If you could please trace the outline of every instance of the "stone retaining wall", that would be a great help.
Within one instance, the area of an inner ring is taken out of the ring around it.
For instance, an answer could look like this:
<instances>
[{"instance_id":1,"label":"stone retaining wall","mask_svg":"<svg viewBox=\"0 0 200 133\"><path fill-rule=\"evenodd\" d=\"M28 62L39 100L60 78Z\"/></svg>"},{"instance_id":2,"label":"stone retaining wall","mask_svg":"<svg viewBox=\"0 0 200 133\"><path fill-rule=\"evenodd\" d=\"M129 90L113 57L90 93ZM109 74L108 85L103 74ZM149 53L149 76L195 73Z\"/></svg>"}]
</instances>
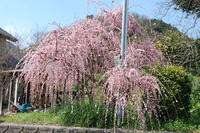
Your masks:
<instances>
[{"instance_id":1,"label":"stone retaining wall","mask_svg":"<svg viewBox=\"0 0 200 133\"><path fill-rule=\"evenodd\" d=\"M0 133L176 133L174 132L167 132L149 131L144 131L132 130L112 129L105 129L87 128L69 127L55 126L51 126L33 125L22 125L16 124L4 123L0 123Z\"/></svg>"}]
</instances>

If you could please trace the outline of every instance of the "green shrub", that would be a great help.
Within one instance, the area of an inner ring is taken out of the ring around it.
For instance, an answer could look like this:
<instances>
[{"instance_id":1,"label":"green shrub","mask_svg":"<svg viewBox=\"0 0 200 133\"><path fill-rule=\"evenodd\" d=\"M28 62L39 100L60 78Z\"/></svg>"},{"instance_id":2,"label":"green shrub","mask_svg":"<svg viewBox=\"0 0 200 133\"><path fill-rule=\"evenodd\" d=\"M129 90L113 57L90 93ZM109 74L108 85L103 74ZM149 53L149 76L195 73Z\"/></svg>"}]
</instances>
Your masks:
<instances>
[{"instance_id":1,"label":"green shrub","mask_svg":"<svg viewBox=\"0 0 200 133\"><path fill-rule=\"evenodd\" d=\"M200 54L199 56L200 50L200 40L199 38L195 39L189 38L184 34L180 32L176 29L170 29L172 30L167 30L164 35L164 37L162 37L157 40L156 47L162 52L164 56L167 61L168 62L174 65L178 65L178 66L182 65L183 66L191 73L198 75L200 74Z\"/></svg>"},{"instance_id":2,"label":"green shrub","mask_svg":"<svg viewBox=\"0 0 200 133\"><path fill-rule=\"evenodd\" d=\"M195 121L196 119L199 123L200 125L200 116L199 118L200 114L200 77L197 77L193 76L192 89L190 97L190 107L191 105L190 109L191 117L195 118Z\"/></svg>"},{"instance_id":3,"label":"green shrub","mask_svg":"<svg viewBox=\"0 0 200 133\"><path fill-rule=\"evenodd\" d=\"M166 121L162 123L161 130L168 131L174 131L178 132L176 131L183 132L197 132L199 133L200 129L200 123L195 120L198 118L193 119L195 118L179 118L175 120L172 120Z\"/></svg>"},{"instance_id":4,"label":"green shrub","mask_svg":"<svg viewBox=\"0 0 200 133\"><path fill-rule=\"evenodd\" d=\"M188 117L189 115L189 109L190 105L189 98L190 100L191 87L192 87L190 78L189 74L186 73L185 69L181 66L155 66L151 71L151 73L159 79L162 93L161 102L160 100L160 105L162 113L161 115L166 117L168 119L173 119L183 117Z\"/></svg>"}]
</instances>

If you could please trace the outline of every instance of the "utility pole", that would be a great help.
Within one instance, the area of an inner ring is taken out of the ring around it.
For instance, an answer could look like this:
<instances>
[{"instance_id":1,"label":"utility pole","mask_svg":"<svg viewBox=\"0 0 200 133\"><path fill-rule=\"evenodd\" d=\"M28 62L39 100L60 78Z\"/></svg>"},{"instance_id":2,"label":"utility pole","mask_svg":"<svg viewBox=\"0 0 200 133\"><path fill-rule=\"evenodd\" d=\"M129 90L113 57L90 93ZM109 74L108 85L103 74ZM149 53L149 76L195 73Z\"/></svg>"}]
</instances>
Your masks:
<instances>
[{"instance_id":1,"label":"utility pole","mask_svg":"<svg viewBox=\"0 0 200 133\"><path fill-rule=\"evenodd\" d=\"M19 78L17 76L15 83L15 91L14 104L17 105L17 99L18 87Z\"/></svg>"},{"instance_id":2,"label":"utility pole","mask_svg":"<svg viewBox=\"0 0 200 133\"><path fill-rule=\"evenodd\" d=\"M127 29L128 15L128 1L130 0L123 0L123 11L122 15L123 13L122 20L122 28L121 43L121 53L120 51L121 59L121 64L122 64L125 58L126 45L127 41Z\"/></svg>"},{"instance_id":3,"label":"utility pole","mask_svg":"<svg viewBox=\"0 0 200 133\"><path fill-rule=\"evenodd\" d=\"M127 42L127 30L128 14L128 4L129 0L123 0L123 9L122 16L123 14L122 19L122 27L121 42L121 50L120 54L121 60L120 64L122 65L124 61L125 57L126 46ZM118 107L117 116L118 116L117 125L119 126L121 122L122 116L122 105L121 100ZM121 88L119 88L119 98L121 95Z\"/></svg>"},{"instance_id":4,"label":"utility pole","mask_svg":"<svg viewBox=\"0 0 200 133\"><path fill-rule=\"evenodd\" d=\"M0 86L0 116L3 115L3 87Z\"/></svg>"}]
</instances>

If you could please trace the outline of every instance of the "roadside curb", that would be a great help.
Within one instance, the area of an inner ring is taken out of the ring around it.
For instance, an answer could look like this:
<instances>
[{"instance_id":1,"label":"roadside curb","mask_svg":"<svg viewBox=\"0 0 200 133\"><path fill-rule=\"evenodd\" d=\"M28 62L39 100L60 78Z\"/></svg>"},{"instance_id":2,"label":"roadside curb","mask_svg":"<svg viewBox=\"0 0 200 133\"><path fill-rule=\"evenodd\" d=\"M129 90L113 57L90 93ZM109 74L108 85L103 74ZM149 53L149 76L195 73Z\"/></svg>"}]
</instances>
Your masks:
<instances>
[{"instance_id":1,"label":"roadside curb","mask_svg":"<svg viewBox=\"0 0 200 133\"><path fill-rule=\"evenodd\" d=\"M107 129L89 128L71 127L70 127L45 125L35 125L23 124L5 123L0 123L0 133L179 133L177 132L159 131L146 131L134 130L116 129Z\"/></svg>"}]
</instances>

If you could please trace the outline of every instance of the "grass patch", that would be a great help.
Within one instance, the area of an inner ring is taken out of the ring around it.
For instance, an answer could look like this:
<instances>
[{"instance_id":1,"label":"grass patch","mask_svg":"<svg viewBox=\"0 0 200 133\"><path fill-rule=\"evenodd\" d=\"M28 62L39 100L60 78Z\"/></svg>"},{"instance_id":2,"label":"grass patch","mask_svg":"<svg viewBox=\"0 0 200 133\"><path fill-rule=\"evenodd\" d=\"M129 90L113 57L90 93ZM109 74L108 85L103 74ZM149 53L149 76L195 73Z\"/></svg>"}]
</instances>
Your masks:
<instances>
[{"instance_id":1,"label":"grass patch","mask_svg":"<svg viewBox=\"0 0 200 133\"><path fill-rule=\"evenodd\" d=\"M73 106L73 111L72 113L72 108L70 106L62 107L57 107L53 109L50 109L46 112L36 112L22 113L18 113L14 115L4 117L0 117L0 121L3 122L13 123L28 124L49 125L54 125L78 127L90 127L101 128L105 128L105 114L106 116L105 108L102 106L97 107L97 105L91 106L89 105L91 104L79 104L75 106ZM172 131L187 132L200 132L200 119L196 118L190 118L188 119L179 119L161 122L153 123L152 122L148 129L149 130ZM107 116L106 128L113 128L113 115L112 110L108 110ZM133 124L138 124L130 120L131 116L130 116L124 119L126 119L130 123L124 123L122 127L122 128L129 129L139 129Z\"/></svg>"},{"instance_id":2,"label":"grass patch","mask_svg":"<svg viewBox=\"0 0 200 133\"><path fill-rule=\"evenodd\" d=\"M48 111L53 114L56 115L59 121L59 124L63 126L89 127L104 128L111 128L113 127L114 113L113 115L114 109L115 108L109 107L107 111L106 112L106 107L103 105L96 104L82 103L74 102L76 103L70 104L64 107L62 106L50 109Z\"/></svg>"},{"instance_id":3,"label":"grass patch","mask_svg":"<svg viewBox=\"0 0 200 133\"><path fill-rule=\"evenodd\" d=\"M18 113L14 115L3 117L2 116L1 121L11 123L30 124L34 124L45 125L58 125L59 122L58 121L57 116L51 113L47 112L30 112L28 113Z\"/></svg>"},{"instance_id":4,"label":"grass patch","mask_svg":"<svg viewBox=\"0 0 200 133\"><path fill-rule=\"evenodd\" d=\"M163 123L162 127L161 125L161 130L168 131L172 131L187 132L200 132L200 123L195 120L195 119L190 118L188 119L181 119L171 120L167 122Z\"/></svg>"}]
</instances>

